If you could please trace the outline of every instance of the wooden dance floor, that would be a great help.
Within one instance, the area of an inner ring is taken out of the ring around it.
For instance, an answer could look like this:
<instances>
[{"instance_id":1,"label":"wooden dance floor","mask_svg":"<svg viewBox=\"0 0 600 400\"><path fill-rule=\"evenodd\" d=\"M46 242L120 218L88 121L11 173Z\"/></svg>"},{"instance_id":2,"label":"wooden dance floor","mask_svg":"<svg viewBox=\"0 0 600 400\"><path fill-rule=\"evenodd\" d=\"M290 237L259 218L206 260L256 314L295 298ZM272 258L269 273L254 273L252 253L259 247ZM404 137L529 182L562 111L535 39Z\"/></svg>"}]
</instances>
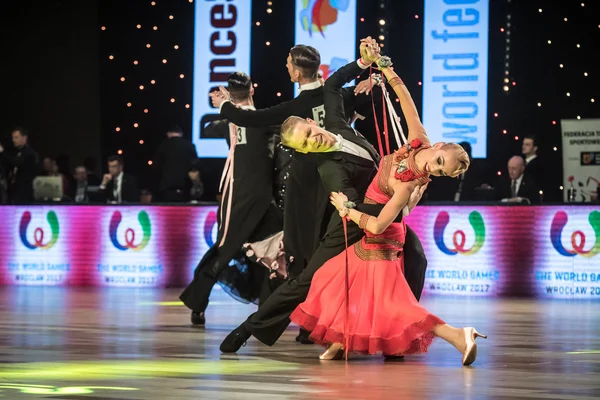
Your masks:
<instances>
[{"instance_id":1,"label":"wooden dance floor","mask_svg":"<svg viewBox=\"0 0 600 400\"><path fill-rule=\"evenodd\" d=\"M320 362L317 357L321 350L319 346L298 344L293 340L298 329L291 327L275 347L264 346L253 339L235 355L221 355L218 349L221 339L255 308L235 302L216 289L207 314L207 328L191 327L188 311L176 300L180 290L11 287L0 287L0 397L8 399L279 399L546 399L567 400L600 398L600 323L598 302L429 298L422 301L431 311L455 326L473 326L490 337L480 342L478 359L472 367L461 367L461 355L449 345L437 339L428 354L408 357L403 361L386 362L380 357L355 357L347 364L342 361Z\"/></svg>"}]
</instances>

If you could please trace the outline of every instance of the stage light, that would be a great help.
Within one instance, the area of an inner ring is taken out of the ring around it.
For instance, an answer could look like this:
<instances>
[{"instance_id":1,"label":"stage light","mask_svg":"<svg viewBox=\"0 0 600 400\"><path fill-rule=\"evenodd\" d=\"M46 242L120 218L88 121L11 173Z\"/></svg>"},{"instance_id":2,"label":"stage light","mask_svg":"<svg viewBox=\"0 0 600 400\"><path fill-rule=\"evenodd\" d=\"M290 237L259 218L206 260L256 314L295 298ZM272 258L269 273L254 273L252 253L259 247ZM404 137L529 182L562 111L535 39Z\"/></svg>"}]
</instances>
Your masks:
<instances>
[{"instance_id":1,"label":"stage light","mask_svg":"<svg viewBox=\"0 0 600 400\"><path fill-rule=\"evenodd\" d=\"M556 125L556 121L553 120L552 123L554 125Z\"/></svg>"},{"instance_id":2,"label":"stage light","mask_svg":"<svg viewBox=\"0 0 600 400\"><path fill-rule=\"evenodd\" d=\"M163 59L162 62L164 64L168 63L167 62L167 59Z\"/></svg>"},{"instance_id":3,"label":"stage light","mask_svg":"<svg viewBox=\"0 0 600 400\"><path fill-rule=\"evenodd\" d=\"M255 83L253 85L255 88L259 86L257 85L259 84Z\"/></svg>"},{"instance_id":4,"label":"stage light","mask_svg":"<svg viewBox=\"0 0 600 400\"><path fill-rule=\"evenodd\" d=\"M127 107L131 107L132 105L131 101L130 103L129 101L127 104Z\"/></svg>"},{"instance_id":5,"label":"stage light","mask_svg":"<svg viewBox=\"0 0 600 400\"><path fill-rule=\"evenodd\" d=\"M500 115L498 113L494 113L494 117L498 118L497 117Z\"/></svg>"},{"instance_id":6,"label":"stage light","mask_svg":"<svg viewBox=\"0 0 600 400\"><path fill-rule=\"evenodd\" d=\"M502 172L501 171L497 171L497 175L500 176L502 175Z\"/></svg>"},{"instance_id":7,"label":"stage light","mask_svg":"<svg viewBox=\"0 0 600 400\"><path fill-rule=\"evenodd\" d=\"M101 28L102 31L105 31L106 29L105 25L104 27L103 25Z\"/></svg>"},{"instance_id":8,"label":"stage light","mask_svg":"<svg viewBox=\"0 0 600 400\"><path fill-rule=\"evenodd\" d=\"M559 67L562 68L565 66L563 64L559 64Z\"/></svg>"},{"instance_id":9,"label":"stage light","mask_svg":"<svg viewBox=\"0 0 600 400\"><path fill-rule=\"evenodd\" d=\"M379 40L384 40L385 39L384 35L380 35L379 38Z\"/></svg>"},{"instance_id":10,"label":"stage light","mask_svg":"<svg viewBox=\"0 0 600 400\"><path fill-rule=\"evenodd\" d=\"M190 107L189 103L188 105L187 103L185 106L186 109L189 109Z\"/></svg>"},{"instance_id":11,"label":"stage light","mask_svg":"<svg viewBox=\"0 0 600 400\"><path fill-rule=\"evenodd\" d=\"M559 149L557 147L553 147L553 150L556 151Z\"/></svg>"},{"instance_id":12,"label":"stage light","mask_svg":"<svg viewBox=\"0 0 600 400\"><path fill-rule=\"evenodd\" d=\"M548 44L551 44L552 43L551 40L548 40Z\"/></svg>"},{"instance_id":13,"label":"stage light","mask_svg":"<svg viewBox=\"0 0 600 400\"><path fill-rule=\"evenodd\" d=\"M124 154L122 153L124 152L120 149L116 152L120 155Z\"/></svg>"},{"instance_id":14,"label":"stage light","mask_svg":"<svg viewBox=\"0 0 600 400\"><path fill-rule=\"evenodd\" d=\"M144 90L144 86L142 85L140 85L139 88L140 90Z\"/></svg>"},{"instance_id":15,"label":"stage light","mask_svg":"<svg viewBox=\"0 0 600 400\"><path fill-rule=\"evenodd\" d=\"M153 86L156 82L155 80L151 80L150 82Z\"/></svg>"},{"instance_id":16,"label":"stage light","mask_svg":"<svg viewBox=\"0 0 600 400\"><path fill-rule=\"evenodd\" d=\"M417 14L416 13L414 17L416 18L414 19L419 19L419 15Z\"/></svg>"},{"instance_id":17,"label":"stage light","mask_svg":"<svg viewBox=\"0 0 600 400\"><path fill-rule=\"evenodd\" d=\"M422 86L422 82L420 80L418 83L419 86Z\"/></svg>"},{"instance_id":18,"label":"stage light","mask_svg":"<svg viewBox=\"0 0 600 400\"><path fill-rule=\"evenodd\" d=\"M561 185L559 188L561 191L564 190L564 187Z\"/></svg>"},{"instance_id":19,"label":"stage light","mask_svg":"<svg viewBox=\"0 0 600 400\"><path fill-rule=\"evenodd\" d=\"M578 115L577 118L579 121L581 118L581 116Z\"/></svg>"},{"instance_id":20,"label":"stage light","mask_svg":"<svg viewBox=\"0 0 600 400\"><path fill-rule=\"evenodd\" d=\"M173 14L172 16L171 14L169 17L170 20L173 20L174 18Z\"/></svg>"},{"instance_id":21,"label":"stage light","mask_svg":"<svg viewBox=\"0 0 600 400\"><path fill-rule=\"evenodd\" d=\"M154 164L153 163L152 160L149 160L148 162L148 166L149 164L150 166Z\"/></svg>"},{"instance_id":22,"label":"stage light","mask_svg":"<svg viewBox=\"0 0 600 400\"><path fill-rule=\"evenodd\" d=\"M137 29L141 29L142 27L143 26L139 24L135 27L137 27Z\"/></svg>"},{"instance_id":23,"label":"stage light","mask_svg":"<svg viewBox=\"0 0 600 400\"><path fill-rule=\"evenodd\" d=\"M172 103L176 102L175 101L175 98L171 98L170 101Z\"/></svg>"},{"instance_id":24,"label":"stage light","mask_svg":"<svg viewBox=\"0 0 600 400\"><path fill-rule=\"evenodd\" d=\"M277 92L276 96L277 94L277 97L281 97L281 92Z\"/></svg>"},{"instance_id":25,"label":"stage light","mask_svg":"<svg viewBox=\"0 0 600 400\"><path fill-rule=\"evenodd\" d=\"M268 6L272 6L273 2L272 4L272 1L268 1L267 4Z\"/></svg>"},{"instance_id":26,"label":"stage light","mask_svg":"<svg viewBox=\"0 0 600 400\"><path fill-rule=\"evenodd\" d=\"M564 18L564 21L567 22L568 20L568 18Z\"/></svg>"},{"instance_id":27,"label":"stage light","mask_svg":"<svg viewBox=\"0 0 600 400\"><path fill-rule=\"evenodd\" d=\"M144 143L144 140L140 140L139 143L141 145L145 144Z\"/></svg>"},{"instance_id":28,"label":"stage light","mask_svg":"<svg viewBox=\"0 0 600 400\"><path fill-rule=\"evenodd\" d=\"M179 77L182 79L184 79L185 75L184 74L180 74Z\"/></svg>"},{"instance_id":29,"label":"stage light","mask_svg":"<svg viewBox=\"0 0 600 400\"><path fill-rule=\"evenodd\" d=\"M144 113L148 113L150 111L148 109L144 109Z\"/></svg>"},{"instance_id":30,"label":"stage light","mask_svg":"<svg viewBox=\"0 0 600 400\"><path fill-rule=\"evenodd\" d=\"M109 55L109 59L112 60L114 59L114 56L113 55Z\"/></svg>"},{"instance_id":31,"label":"stage light","mask_svg":"<svg viewBox=\"0 0 600 400\"><path fill-rule=\"evenodd\" d=\"M542 104L541 103L537 103L537 106L540 107L541 107Z\"/></svg>"},{"instance_id":32,"label":"stage light","mask_svg":"<svg viewBox=\"0 0 600 400\"><path fill-rule=\"evenodd\" d=\"M365 20L362 16L360 19L360 22L364 22ZM600 24L599 27L600 29Z\"/></svg>"},{"instance_id":33,"label":"stage light","mask_svg":"<svg viewBox=\"0 0 600 400\"><path fill-rule=\"evenodd\" d=\"M567 97L570 97L570 93L568 91L566 94Z\"/></svg>"},{"instance_id":34,"label":"stage light","mask_svg":"<svg viewBox=\"0 0 600 400\"><path fill-rule=\"evenodd\" d=\"M256 26L260 26L261 23L260 22L256 22Z\"/></svg>"},{"instance_id":35,"label":"stage light","mask_svg":"<svg viewBox=\"0 0 600 400\"><path fill-rule=\"evenodd\" d=\"M179 48L178 44L177 46L176 44L174 47L175 50L178 50Z\"/></svg>"},{"instance_id":36,"label":"stage light","mask_svg":"<svg viewBox=\"0 0 600 400\"><path fill-rule=\"evenodd\" d=\"M595 101L594 97L593 99L592 97L591 102L594 103Z\"/></svg>"},{"instance_id":37,"label":"stage light","mask_svg":"<svg viewBox=\"0 0 600 400\"><path fill-rule=\"evenodd\" d=\"M384 21L386 20L381 19L380 21L379 19L379 24L383 26L383 24L384 26L386 22Z\"/></svg>"},{"instance_id":38,"label":"stage light","mask_svg":"<svg viewBox=\"0 0 600 400\"><path fill-rule=\"evenodd\" d=\"M120 79L122 83L123 82L125 81L125 77L121 77Z\"/></svg>"},{"instance_id":39,"label":"stage light","mask_svg":"<svg viewBox=\"0 0 600 400\"><path fill-rule=\"evenodd\" d=\"M540 12L538 13L542 13L543 10L541 8L537 10Z\"/></svg>"},{"instance_id":40,"label":"stage light","mask_svg":"<svg viewBox=\"0 0 600 400\"><path fill-rule=\"evenodd\" d=\"M134 60L133 64L136 65L138 65L138 61L136 60Z\"/></svg>"},{"instance_id":41,"label":"stage light","mask_svg":"<svg viewBox=\"0 0 600 400\"><path fill-rule=\"evenodd\" d=\"M266 46L270 46L270 42L268 40L266 43Z\"/></svg>"},{"instance_id":42,"label":"stage light","mask_svg":"<svg viewBox=\"0 0 600 400\"><path fill-rule=\"evenodd\" d=\"M116 132L120 132L121 130L121 128L120 127L116 127L115 130Z\"/></svg>"},{"instance_id":43,"label":"stage light","mask_svg":"<svg viewBox=\"0 0 600 400\"><path fill-rule=\"evenodd\" d=\"M504 32L504 28L500 28L500 31L503 32Z\"/></svg>"},{"instance_id":44,"label":"stage light","mask_svg":"<svg viewBox=\"0 0 600 400\"><path fill-rule=\"evenodd\" d=\"M503 88L504 91L507 92L509 91L509 87L505 85Z\"/></svg>"},{"instance_id":45,"label":"stage light","mask_svg":"<svg viewBox=\"0 0 600 400\"><path fill-rule=\"evenodd\" d=\"M517 141L519 140L519 136L515 136L514 138L516 142Z\"/></svg>"},{"instance_id":46,"label":"stage light","mask_svg":"<svg viewBox=\"0 0 600 400\"><path fill-rule=\"evenodd\" d=\"M587 78L588 74L587 72L586 72L584 72L584 76L586 76Z\"/></svg>"},{"instance_id":47,"label":"stage light","mask_svg":"<svg viewBox=\"0 0 600 400\"><path fill-rule=\"evenodd\" d=\"M153 30L156 31L158 30L158 27L157 26L153 26Z\"/></svg>"},{"instance_id":48,"label":"stage light","mask_svg":"<svg viewBox=\"0 0 600 400\"><path fill-rule=\"evenodd\" d=\"M578 47L576 48L580 48L580 44L575 45Z\"/></svg>"},{"instance_id":49,"label":"stage light","mask_svg":"<svg viewBox=\"0 0 600 400\"><path fill-rule=\"evenodd\" d=\"M272 9L271 8L267 8L266 12L269 14L273 13L272 12Z\"/></svg>"},{"instance_id":50,"label":"stage light","mask_svg":"<svg viewBox=\"0 0 600 400\"><path fill-rule=\"evenodd\" d=\"M152 1L151 4L153 6L157 5L156 4L156 2Z\"/></svg>"},{"instance_id":51,"label":"stage light","mask_svg":"<svg viewBox=\"0 0 600 400\"><path fill-rule=\"evenodd\" d=\"M133 124L134 128L138 128L139 126L139 125L137 122Z\"/></svg>"},{"instance_id":52,"label":"stage light","mask_svg":"<svg viewBox=\"0 0 600 400\"><path fill-rule=\"evenodd\" d=\"M148 43L146 46L147 48L151 48L151 44Z\"/></svg>"},{"instance_id":53,"label":"stage light","mask_svg":"<svg viewBox=\"0 0 600 400\"><path fill-rule=\"evenodd\" d=\"M502 134L503 132L503 134L507 134L507 130L503 130Z\"/></svg>"}]
</instances>

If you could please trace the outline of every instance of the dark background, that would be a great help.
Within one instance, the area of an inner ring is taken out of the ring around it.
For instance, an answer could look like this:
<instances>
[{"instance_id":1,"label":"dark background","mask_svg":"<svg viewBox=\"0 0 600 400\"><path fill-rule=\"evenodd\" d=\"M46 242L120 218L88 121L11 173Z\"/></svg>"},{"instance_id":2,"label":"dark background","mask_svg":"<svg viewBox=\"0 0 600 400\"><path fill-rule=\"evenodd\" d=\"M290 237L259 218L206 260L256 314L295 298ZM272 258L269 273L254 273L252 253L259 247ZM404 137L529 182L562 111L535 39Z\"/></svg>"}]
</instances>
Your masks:
<instances>
[{"instance_id":1,"label":"dark background","mask_svg":"<svg viewBox=\"0 0 600 400\"><path fill-rule=\"evenodd\" d=\"M153 7L151 0L69 0L53 1L22 0L2 5L3 22L0 26L1 82L0 142L8 146L11 127L22 124L31 131L30 142L42 157L69 154L72 169L87 156L98 157L103 171L105 158L121 150L128 170L140 178L144 186L152 187L154 172L149 162L168 127L174 124L181 126L187 136L191 136L192 94L194 4L186 0L157 0ZM506 162L511 155L519 154L522 136L529 133L537 134L540 144L540 156L556 190L555 197L559 200L562 169L560 119L600 117L598 106L599 72L592 58L597 54L600 29L597 6L572 1L566 2L491 0L490 20L488 158L473 163L483 171L484 180L492 183L499 171L506 174ZM358 0L358 37L385 35L383 52L394 59L396 67L420 108L423 58L423 1ZM293 1L254 1L253 6L252 56L251 75L256 84L255 104L260 108L293 98L293 90L285 66L288 50L294 44ZM203 175L209 197L215 191L223 160L204 160ZM372 119L356 126L374 141ZM381 17L387 21L383 29L378 22Z\"/></svg>"}]
</instances>

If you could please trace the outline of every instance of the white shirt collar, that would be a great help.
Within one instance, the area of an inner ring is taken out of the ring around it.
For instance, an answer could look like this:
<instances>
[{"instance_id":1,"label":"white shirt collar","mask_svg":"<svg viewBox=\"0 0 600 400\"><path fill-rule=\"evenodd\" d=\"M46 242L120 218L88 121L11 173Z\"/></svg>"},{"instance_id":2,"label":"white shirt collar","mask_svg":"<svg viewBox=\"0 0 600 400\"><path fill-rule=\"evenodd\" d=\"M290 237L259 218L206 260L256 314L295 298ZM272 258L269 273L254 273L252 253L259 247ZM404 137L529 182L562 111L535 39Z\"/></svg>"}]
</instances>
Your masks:
<instances>
[{"instance_id":1,"label":"white shirt collar","mask_svg":"<svg viewBox=\"0 0 600 400\"><path fill-rule=\"evenodd\" d=\"M318 80L316 80L316 81L302 85L300 85L299 91L312 90L316 89L322 86L320 81Z\"/></svg>"},{"instance_id":2,"label":"white shirt collar","mask_svg":"<svg viewBox=\"0 0 600 400\"><path fill-rule=\"evenodd\" d=\"M526 164L529 164L529 162L538 157L537 156L536 154L533 155L526 158L525 159Z\"/></svg>"},{"instance_id":3,"label":"white shirt collar","mask_svg":"<svg viewBox=\"0 0 600 400\"><path fill-rule=\"evenodd\" d=\"M249 110L256 111L256 108L252 105L244 105L240 107L245 110Z\"/></svg>"},{"instance_id":4,"label":"white shirt collar","mask_svg":"<svg viewBox=\"0 0 600 400\"><path fill-rule=\"evenodd\" d=\"M521 184L523 179L524 174L523 174L515 180L517 187L517 188L520 187Z\"/></svg>"}]
</instances>

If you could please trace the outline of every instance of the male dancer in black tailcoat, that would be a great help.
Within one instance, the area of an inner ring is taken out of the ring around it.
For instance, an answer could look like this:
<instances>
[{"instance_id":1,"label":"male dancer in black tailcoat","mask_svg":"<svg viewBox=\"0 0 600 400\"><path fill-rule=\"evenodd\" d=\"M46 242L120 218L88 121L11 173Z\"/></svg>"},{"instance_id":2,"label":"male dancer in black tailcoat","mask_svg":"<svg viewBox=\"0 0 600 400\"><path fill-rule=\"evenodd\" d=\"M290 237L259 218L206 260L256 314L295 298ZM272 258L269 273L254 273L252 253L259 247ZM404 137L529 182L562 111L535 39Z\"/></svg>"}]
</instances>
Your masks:
<instances>
[{"instance_id":1,"label":"male dancer in black tailcoat","mask_svg":"<svg viewBox=\"0 0 600 400\"><path fill-rule=\"evenodd\" d=\"M262 240L283 230L283 220L282 211L277 207L273 199L273 177L274 173L273 150L273 137L277 133L275 129L266 127L258 128L249 128L235 125L226 120L214 121L206 130L208 135L226 138L230 147L231 164L227 164L224 173L222 195L218 212L218 233L216 242L203 257L195 271L193 280L180 296L185 305L192 310L192 323L203 325L205 321L204 312L208 305L211 289L218 280L232 296L243 301L252 302L259 298L262 302L270 292L269 288L268 271L265 267L244 260L246 267L242 272L235 266L229 266L230 261L236 257L245 243ZM252 81L248 75L239 72L231 75L227 81L231 97L242 110L254 110Z\"/></svg>"}]
</instances>

